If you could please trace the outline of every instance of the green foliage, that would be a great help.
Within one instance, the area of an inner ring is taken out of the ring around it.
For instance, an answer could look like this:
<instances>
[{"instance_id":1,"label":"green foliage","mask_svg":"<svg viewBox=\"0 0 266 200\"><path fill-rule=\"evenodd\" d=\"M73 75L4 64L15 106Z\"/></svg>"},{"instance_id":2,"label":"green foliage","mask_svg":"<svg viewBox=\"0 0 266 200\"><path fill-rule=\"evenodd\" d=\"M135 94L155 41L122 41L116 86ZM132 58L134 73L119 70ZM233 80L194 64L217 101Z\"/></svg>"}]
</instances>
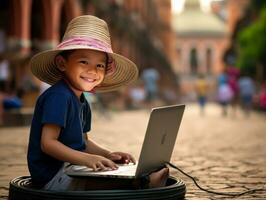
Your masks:
<instances>
[{"instance_id":1,"label":"green foliage","mask_svg":"<svg viewBox=\"0 0 266 200\"><path fill-rule=\"evenodd\" d=\"M266 4L266 1L264 0L252 0L251 3L251 7L257 11L258 11L263 8Z\"/></svg>"},{"instance_id":2,"label":"green foliage","mask_svg":"<svg viewBox=\"0 0 266 200\"><path fill-rule=\"evenodd\" d=\"M239 45L238 52L238 58L237 63L243 71L254 71L254 68L259 65L266 67L266 39L265 35L266 31L266 7L264 7L261 11L258 19L250 26L244 29L239 33L238 38Z\"/></svg>"}]
</instances>

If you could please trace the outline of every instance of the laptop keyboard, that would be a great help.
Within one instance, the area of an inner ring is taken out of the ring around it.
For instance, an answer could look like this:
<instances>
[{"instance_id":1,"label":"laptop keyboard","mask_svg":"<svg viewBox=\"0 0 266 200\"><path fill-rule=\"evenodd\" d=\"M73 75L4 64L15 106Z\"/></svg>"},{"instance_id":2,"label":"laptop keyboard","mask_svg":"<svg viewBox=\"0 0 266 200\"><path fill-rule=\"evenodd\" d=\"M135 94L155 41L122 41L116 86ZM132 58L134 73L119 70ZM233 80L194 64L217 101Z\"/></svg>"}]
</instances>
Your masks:
<instances>
[{"instance_id":1,"label":"laptop keyboard","mask_svg":"<svg viewBox=\"0 0 266 200\"><path fill-rule=\"evenodd\" d=\"M119 168L115 170L99 171L93 171L93 169L91 168L85 167L87 166L71 165L72 169L71 171L75 173L73 174L84 174L88 173L94 175L98 174L107 175L115 175L130 176L134 176L136 171L137 165L131 164L125 164L121 165L118 165Z\"/></svg>"}]
</instances>

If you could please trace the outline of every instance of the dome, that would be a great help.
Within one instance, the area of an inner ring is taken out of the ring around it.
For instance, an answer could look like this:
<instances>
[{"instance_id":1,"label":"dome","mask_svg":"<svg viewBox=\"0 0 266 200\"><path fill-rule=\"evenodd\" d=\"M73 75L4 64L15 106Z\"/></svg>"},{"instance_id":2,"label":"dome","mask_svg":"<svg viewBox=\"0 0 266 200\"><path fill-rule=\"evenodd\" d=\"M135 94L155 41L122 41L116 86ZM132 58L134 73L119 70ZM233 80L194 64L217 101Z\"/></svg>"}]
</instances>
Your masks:
<instances>
[{"instance_id":1,"label":"dome","mask_svg":"<svg viewBox=\"0 0 266 200\"><path fill-rule=\"evenodd\" d=\"M199 0L186 0L183 12L174 15L173 18L173 28L178 35L183 36L194 36L192 35L199 36L224 36L226 33L226 24L220 19L215 15L212 13L207 13L203 12L200 8L200 4Z\"/></svg>"}]
</instances>

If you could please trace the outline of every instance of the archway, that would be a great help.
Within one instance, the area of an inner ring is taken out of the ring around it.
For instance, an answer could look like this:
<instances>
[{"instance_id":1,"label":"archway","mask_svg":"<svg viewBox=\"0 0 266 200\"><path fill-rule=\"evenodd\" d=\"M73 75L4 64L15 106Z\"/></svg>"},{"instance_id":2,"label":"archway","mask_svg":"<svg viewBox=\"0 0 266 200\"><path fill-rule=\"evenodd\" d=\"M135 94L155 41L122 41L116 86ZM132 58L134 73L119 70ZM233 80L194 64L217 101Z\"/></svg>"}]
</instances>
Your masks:
<instances>
[{"instance_id":1,"label":"archway","mask_svg":"<svg viewBox=\"0 0 266 200\"><path fill-rule=\"evenodd\" d=\"M207 48L206 53L206 70L207 74L211 74L212 72L212 55L213 53L211 48Z\"/></svg>"},{"instance_id":2,"label":"archway","mask_svg":"<svg viewBox=\"0 0 266 200\"><path fill-rule=\"evenodd\" d=\"M190 61L190 70L191 74L197 74L198 70L198 55L197 50L196 48L192 48L190 52L190 59L189 57Z\"/></svg>"}]
</instances>

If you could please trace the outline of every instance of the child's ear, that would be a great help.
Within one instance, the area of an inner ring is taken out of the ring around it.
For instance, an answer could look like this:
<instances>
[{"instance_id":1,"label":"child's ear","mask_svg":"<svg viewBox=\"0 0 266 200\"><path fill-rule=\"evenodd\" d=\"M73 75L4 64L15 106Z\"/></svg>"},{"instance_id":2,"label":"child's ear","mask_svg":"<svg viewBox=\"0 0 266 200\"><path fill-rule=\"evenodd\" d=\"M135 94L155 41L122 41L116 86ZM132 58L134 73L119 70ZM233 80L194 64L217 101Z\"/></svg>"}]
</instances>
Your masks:
<instances>
[{"instance_id":1,"label":"child's ear","mask_svg":"<svg viewBox=\"0 0 266 200\"><path fill-rule=\"evenodd\" d=\"M66 62L64 58L60 55L59 55L55 57L55 62L58 69L63 72L64 71L65 71Z\"/></svg>"}]
</instances>

